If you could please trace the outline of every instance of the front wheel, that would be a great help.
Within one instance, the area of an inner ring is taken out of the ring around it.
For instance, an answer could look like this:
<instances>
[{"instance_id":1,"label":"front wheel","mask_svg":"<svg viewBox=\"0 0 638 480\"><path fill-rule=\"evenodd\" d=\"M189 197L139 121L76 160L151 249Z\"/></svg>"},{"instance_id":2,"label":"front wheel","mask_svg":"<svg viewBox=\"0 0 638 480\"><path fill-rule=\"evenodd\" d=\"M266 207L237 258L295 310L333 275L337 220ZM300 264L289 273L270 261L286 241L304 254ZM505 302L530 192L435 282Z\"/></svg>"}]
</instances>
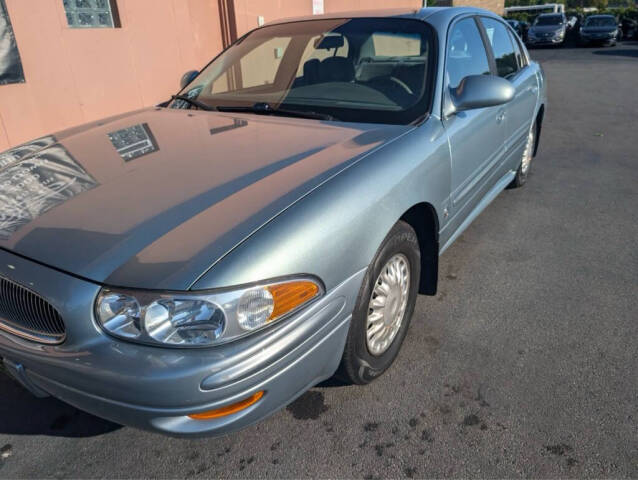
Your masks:
<instances>
[{"instance_id":1,"label":"front wheel","mask_svg":"<svg viewBox=\"0 0 638 480\"><path fill-rule=\"evenodd\" d=\"M412 227L403 221L399 221L385 238L367 271L353 313L347 340L337 376L346 381L357 384L367 384L377 378L391 366L397 356L407 332L414 309L418 290L420 273L420 251L417 237Z\"/></svg>"}]
</instances>

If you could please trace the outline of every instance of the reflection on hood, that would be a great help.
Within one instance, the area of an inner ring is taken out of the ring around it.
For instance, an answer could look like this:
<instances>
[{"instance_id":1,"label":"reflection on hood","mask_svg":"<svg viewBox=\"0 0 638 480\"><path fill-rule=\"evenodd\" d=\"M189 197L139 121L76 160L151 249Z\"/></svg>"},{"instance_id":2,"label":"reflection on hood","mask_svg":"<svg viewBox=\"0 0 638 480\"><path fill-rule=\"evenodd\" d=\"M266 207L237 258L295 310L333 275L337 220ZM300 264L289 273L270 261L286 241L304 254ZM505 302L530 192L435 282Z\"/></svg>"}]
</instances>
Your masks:
<instances>
[{"instance_id":1,"label":"reflection on hood","mask_svg":"<svg viewBox=\"0 0 638 480\"><path fill-rule=\"evenodd\" d=\"M356 124L190 110L148 108L71 129L11 150L0 156L0 247L45 264L96 282L123 286L175 290L187 289L203 271L267 223L345 169L415 127L398 125Z\"/></svg>"},{"instance_id":2,"label":"reflection on hood","mask_svg":"<svg viewBox=\"0 0 638 480\"><path fill-rule=\"evenodd\" d=\"M147 154L155 152L159 149L156 141L147 123L135 125L109 133L108 136L120 156L126 161L130 161Z\"/></svg>"},{"instance_id":3,"label":"reflection on hood","mask_svg":"<svg viewBox=\"0 0 638 480\"><path fill-rule=\"evenodd\" d=\"M0 152L0 170L12 164L17 162L23 158L54 144L56 140L55 136L49 135L32 141L26 144L20 145L4 152Z\"/></svg>"},{"instance_id":4,"label":"reflection on hood","mask_svg":"<svg viewBox=\"0 0 638 480\"><path fill-rule=\"evenodd\" d=\"M55 143L42 151L41 145L54 141L54 137L45 138L6 152L0 156L0 239L6 239L23 225L76 195L95 187L97 183L71 156L63 146ZM20 159L38 150L37 154L18 163Z\"/></svg>"}]
</instances>

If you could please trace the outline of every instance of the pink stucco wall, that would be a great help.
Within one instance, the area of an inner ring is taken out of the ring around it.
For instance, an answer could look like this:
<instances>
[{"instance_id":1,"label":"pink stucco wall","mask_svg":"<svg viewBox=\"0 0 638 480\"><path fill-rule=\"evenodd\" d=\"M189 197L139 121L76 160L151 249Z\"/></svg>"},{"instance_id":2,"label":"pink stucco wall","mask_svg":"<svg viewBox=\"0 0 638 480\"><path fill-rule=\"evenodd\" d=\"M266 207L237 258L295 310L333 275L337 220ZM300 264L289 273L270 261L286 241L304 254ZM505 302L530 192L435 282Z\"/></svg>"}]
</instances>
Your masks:
<instances>
[{"instance_id":1,"label":"pink stucco wall","mask_svg":"<svg viewBox=\"0 0 638 480\"><path fill-rule=\"evenodd\" d=\"M61 0L5 0L16 37L26 77L26 83L0 86L0 150L44 134L112 114L157 103L177 89L180 77L186 70L203 66L221 47L218 7L217 0L117 0L122 29L72 29L68 27Z\"/></svg>"},{"instance_id":2,"label":"pink stucco wall","mask_svg":"<svg viewBox=\"0 0 638 480\"><path fill-rule=\"evenodd\" d=\"M222 39L218 0L117 0L122 27L114 29L72 29L67 26L62 0L6 0L26 76L26 83L0 86L0 151L39 136L106 116L155 104L168 98L178 87L179 78L187 70L201 67L222 49ZM312 14L312 0L234 0L238 35L257 26L259 16L263 16L266 22L278 18ZM348 10L421 6L420 0L324 0L325 13Z\"/></svg>"},{"instance_id":3,"label":"pink stucco wall","mask_svg":"<svg viewBox=\"0 0 638 480\"><path fill-rule=\"evenodd\" d=\"M310 15L313 13L312 0L234 0L238 36L258 26L258 17L263 15L265 22L267 22L281 18ZM423 0L324 0L324 13L331 13L345 11L404 8L420 8Z\"/></svg>"}]
</instances>

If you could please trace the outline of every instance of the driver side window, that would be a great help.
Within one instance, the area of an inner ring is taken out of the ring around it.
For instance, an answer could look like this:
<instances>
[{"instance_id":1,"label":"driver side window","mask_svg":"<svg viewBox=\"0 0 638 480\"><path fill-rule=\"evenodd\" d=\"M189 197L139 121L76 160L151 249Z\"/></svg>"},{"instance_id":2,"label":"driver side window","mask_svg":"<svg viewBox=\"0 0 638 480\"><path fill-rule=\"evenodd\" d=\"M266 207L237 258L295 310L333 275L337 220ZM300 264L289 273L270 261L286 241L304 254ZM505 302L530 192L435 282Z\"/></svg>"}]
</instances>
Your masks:
<instances>
[{"instance_id":1,"label":"driver side window","mask_svg":"<svg viewBox=\"0 0 638 480\"><path fill-rule=\"evenodd\" d=\"M448 41L446 59L446 74L450 88L456 88L464 77L471 75L481 75L490 73L490 69L487 54L479 31L474 18L465 18L455 24L450 34Z\"/></svg>"}]
</instances>

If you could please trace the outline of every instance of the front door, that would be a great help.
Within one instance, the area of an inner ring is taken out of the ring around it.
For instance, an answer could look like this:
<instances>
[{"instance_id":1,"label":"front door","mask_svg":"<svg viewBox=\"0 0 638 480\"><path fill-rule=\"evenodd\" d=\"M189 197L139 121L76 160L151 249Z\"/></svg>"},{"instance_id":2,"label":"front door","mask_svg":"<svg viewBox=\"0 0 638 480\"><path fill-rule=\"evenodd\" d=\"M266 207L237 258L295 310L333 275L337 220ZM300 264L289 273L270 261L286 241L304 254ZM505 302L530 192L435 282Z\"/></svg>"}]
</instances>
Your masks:
<instances>
[{"instance_id":1,"label":"front door","mask_svg":"<svg viewBox=\"0 0 638 480\"><path fill-rule=\"evenodd\" d=\"M443 120L450 143L452 170L451 205L453 216L450 226L452 232L474 208L489 187L493 171L503 159L505 132L504 127L505 105L468 110L452 114ZM456 21L451 28L446 49L446 57L445 94L458 86L462 79L470 75L490 74L490 66L486 49L475 18L471 16Z\"/></svg>"}]
</instances>

